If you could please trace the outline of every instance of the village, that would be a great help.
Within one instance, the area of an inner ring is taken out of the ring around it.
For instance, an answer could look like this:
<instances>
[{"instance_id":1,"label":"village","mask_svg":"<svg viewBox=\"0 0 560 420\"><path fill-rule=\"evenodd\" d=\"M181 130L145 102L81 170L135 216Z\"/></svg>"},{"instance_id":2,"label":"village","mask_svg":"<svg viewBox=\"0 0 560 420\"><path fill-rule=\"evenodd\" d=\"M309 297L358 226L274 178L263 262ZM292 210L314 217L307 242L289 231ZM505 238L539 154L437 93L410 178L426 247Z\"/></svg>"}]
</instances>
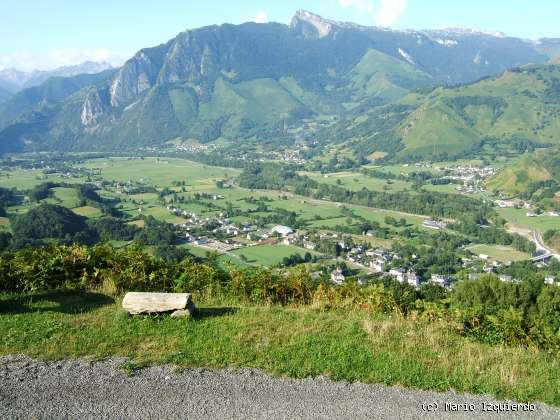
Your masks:
<instances>
[{"instance_id":1,"label":"village","mask_svg":"<svg viewBox=\"0 0 560 420\"><path fill-rule=\"evenodd\" d=\"M301 248L304 252L312 253L314 261L322 260L325 267L332 267L326 274L329 281L335 285L341 285L348 279L350 272L346 267L358 272L358 281L363 282L365 277L372 276L390 278L402 284L407 284L417 289L426 282L450 290L458 279L455 275L447 273L433 273L423 280L414 268L414 263L403 264L403 256L396 252L381 246L372 246L366 243L358 243L349 235L337 232L309 232L305 230L298 230L280 224L270 227L260 227L251 223L234 224L223 212L217 218L199 217L195 213L168 206L168 211L185 219L184 223L175 226L177 234L187 244L220 254L227 254L235 250L266 245L281 245ZM467 279L476 280L487 274L496 274L500 281L513 284L519 280L505 274L497 274L498 270L510 264L491 259L488 255L468 253L468 257L462 257L462 265L468 274ZM428 229L440 230L445 228L445 223L428 219L423 222L422 226ZM560 285L553 276L548 275L545 280L546 284ZM316 278L322 277L320 272L316 271L311 274ZM417 255L412 255L412 260L418 259ZM540 265L546 264L541 260ZM369 232L362 232L367 236Z\"/></svg>"}]
</instances>

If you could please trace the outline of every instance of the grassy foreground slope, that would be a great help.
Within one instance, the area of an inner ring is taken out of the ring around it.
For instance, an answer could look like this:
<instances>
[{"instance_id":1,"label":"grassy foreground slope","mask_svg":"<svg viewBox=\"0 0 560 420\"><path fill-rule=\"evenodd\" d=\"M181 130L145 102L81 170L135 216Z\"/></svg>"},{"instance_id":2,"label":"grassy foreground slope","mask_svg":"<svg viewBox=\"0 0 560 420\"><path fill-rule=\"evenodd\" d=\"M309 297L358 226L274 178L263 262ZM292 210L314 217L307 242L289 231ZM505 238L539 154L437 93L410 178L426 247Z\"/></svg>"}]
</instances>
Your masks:
<instances>
[{"instance_id":1,"label":"grassy foreground slope","mask_svg":"<svg viewBox=\"0 0 560 420\"><path fill-rule=\"evenodd\" d=\"M558 144L560 140L558 134L560 127L560 65L542 65L525 67L508 71L498 77L484 79L476 83L452 88L439 88L426 95L414 95L406 99L406 103L415 103L418 107L400 126L398 130L403 140L404 148L400 153L400 157L428 157L445 154L456 155L478 146L483 140L498 142L528 141L538 144Z\"/></svg>"},{"instance_id":2,"label":"grassy foreground slope","mask_svg":"<svg viewBox=\"0 0 560 420\"><path fill-rule=\"evenodd\" d=\"M35 357L54 359L81 357L103 358L118 355L132 358L135 362L123 367L131 371L148 363L169 363L182 367L252 367L276 374L298 377L325 375L335 380L358 381L445 391L451 389L461 392L489 394L521 401L541 401L551 404L560 405L557 387L560 370L560 360L530 348L485 345L460 336L444 321L427 317L405 318L399 315L370 314L360 310L322 310L309 306L246 306L209 308L211 302L197 303L201 309L195 319L174 319L167 316L128 317L120 310L120 299L97 293L58 292L29 295L0 295L0 330L4 332L0 345L0 355L23 353Z\"/></svg>"}]
</instances>

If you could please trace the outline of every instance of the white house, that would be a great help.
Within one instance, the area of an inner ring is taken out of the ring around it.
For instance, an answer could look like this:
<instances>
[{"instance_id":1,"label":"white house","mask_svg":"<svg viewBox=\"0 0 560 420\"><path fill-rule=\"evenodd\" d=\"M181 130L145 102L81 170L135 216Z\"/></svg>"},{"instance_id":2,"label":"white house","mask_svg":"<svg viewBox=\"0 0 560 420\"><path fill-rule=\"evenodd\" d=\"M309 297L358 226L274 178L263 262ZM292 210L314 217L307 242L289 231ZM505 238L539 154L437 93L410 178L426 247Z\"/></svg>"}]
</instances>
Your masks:
<instances>
[{"instance_id":1,"label":"white house","mask_svg":"<svg viewBox=\"0 0 560 420\"><path fill-rule=\"evenodd\" d=\"M342 272L342 271L338 266L337 269L331 273L331 280L336 284L341 284L345 281L345 277Z\"/></svg>"},{"instance_id":2,"label":"white house","mask_svg":"<svg viewBox=\"0 0 560 420\"><path fill-rule=\"evenodd\" d=\"M450 278L448 275L436 274L432 274L431 277L431 283L443 287L448 287L450 284Z\"/></svg>"},{"instance_id":3,"label":"white house","mask_svg":"<svg viewBox=\"0 0 560 420\"><path fill-rule=\"evenodd\" d=\"M284 237L290 235L294 233L294 230L291 228L286 226L278 225L274 227L273 227L270 232L273 234L276 233Z\"/></svg>"},{"instance_id":4,"label":"white house","mask_svg":"<svg viewBox=\"0 0 560 420\"><path fill-rule=\"evenodd\" d=\"M303 241L303 244L304 248L311 250L315 250L317 246L314 242L307 241Z\"/></svg>"},{"instance_id":5,"label":"white house","mask_svg":"<svg viewBox=\"0 0 560 420\"><path fill-rule=\"evenodd\" d=\"M408 284L413 287L416 288L420 287L420 279L416 273L412 271L409 271L406 275Z\"/></svg>"},{"instance_id":6,"label":"white house","mask_svg":"<svg viewBox=\"0 0 560 420\"><path fill-rule=\"evenodd\" d=\"M405 280L405 276L404 271L400 268L394 268L389 271L389 274L395 278L398 282L403 283Z\"/></svg>"},{"instance_id":7,"label":"white house","mask_svg":"<svg viewBox=\"0 0 560 420\"><path fill-rule=\"evenodd\" d=\"M377 260L370 262L370 267L376 272L383 272L385 268L385 262L382 260Z\"/></svg>"},{"instance_id":8,"label":"white house","mask_svg":"<svg viewBox=\"0 0 560 420\"><path fill-rule=\"evenodd\" d=\"M201 237L197 239L194 242L195 245L203 245L208 243L208 238L206 237Z\"/></svg>"}]
</instances>

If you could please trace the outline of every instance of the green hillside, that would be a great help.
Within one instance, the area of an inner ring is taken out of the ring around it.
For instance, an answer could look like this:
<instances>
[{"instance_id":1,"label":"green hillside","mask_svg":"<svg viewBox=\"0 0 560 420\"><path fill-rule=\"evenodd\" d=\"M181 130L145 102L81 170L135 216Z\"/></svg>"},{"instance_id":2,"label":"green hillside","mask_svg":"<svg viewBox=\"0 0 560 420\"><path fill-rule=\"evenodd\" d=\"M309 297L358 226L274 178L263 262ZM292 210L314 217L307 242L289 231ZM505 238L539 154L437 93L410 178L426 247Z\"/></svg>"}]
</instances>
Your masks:
<instances>
[{"instance_id":1,"label":"green hillside","mask_svg":"<svg viewBox=\"0 0 560 420\"><path fill-rule=\"evenodd\" d=\"M353 93L354 100L359 100L375 98L381 98L388 101L398 99L405 95L411 90L431 84L433 80L429 74L415 68L407 62L400 60L375 50L371 49L364 56L360 61L352 70L349 75L349 87Z\"/></svg>"},{"instance_id":2,"label":"green hillside","mask_svg":"<svg viewBox=\"0 0 560 420\"><path fill-rule=\"evenodd\" d=\"M553 178L547 168L544 166L543 161L534 155L525 155L518 160L513 164L506 167L496 175L487 181L486 185L489 190L514 195L524 192L529 188L530 184L542 181L546 181Z\"/></svg>"},{"instance_id":3,"label":"green hillside","mask_svg":"<svg viewBox=\"0 0 560 420\"><path fill-rule=\"evenodd\" d=\"M460 155L484 144L515 143L530 143L536 146L560 143L560 65L544 65L542 66L529 66L509 71L498 77L485 79L473 84L450 88L439 88L426 95L417 95L406 98L405 103L416 105L417 109L398 127L397 131L402 139L404 148L397 155L402 158L428 158Z\"/></svg>"},{"instance_id":4,"label":"green hillside","mask_svg":"<svg viewBox=\"0 0 560 420\"><path fill-rule=\"evenodd\" d=\"M546 208L552 207L559 208L560 202L560 148L555 147L553 148L543 149L539 150L532 154L523 156L508 166L487 181L487 188L491 191L508 195L516 195L540 204Z\"/></svg>"}]
</instances>

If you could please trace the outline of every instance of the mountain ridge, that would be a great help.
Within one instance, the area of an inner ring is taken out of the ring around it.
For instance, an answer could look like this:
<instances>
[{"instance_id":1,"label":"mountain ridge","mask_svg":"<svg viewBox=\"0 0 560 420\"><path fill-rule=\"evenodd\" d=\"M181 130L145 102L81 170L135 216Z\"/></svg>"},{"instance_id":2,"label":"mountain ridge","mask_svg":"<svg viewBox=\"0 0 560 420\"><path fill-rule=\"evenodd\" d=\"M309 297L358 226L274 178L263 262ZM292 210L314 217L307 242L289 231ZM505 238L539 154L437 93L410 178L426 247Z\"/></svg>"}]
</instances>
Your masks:
<instances>
[{"instance_id":1,"label":"mountain ridge","mask_svg":"<svg viewBox=\"0 0 560 420\"><path fill-rule=\"evenodd\" d=\"M0 86L12 93L16 93L24 89L40 85L48 79L52 77L70 77L82 74L90 74L99 73L112 67L108 62L96 62L88 60L76 65L61 66L52 70L35 70L27 72L11 68L0 70Z\"/></svg>"},{"instance_id":2,"label":"mountain ridge","mask_svg":"<svg viewBox=\"0 0 560 420\"><path fill-rule=\"evenodd\" d=\"M465 83L500 73L509 68L533 62L546 62L550 57L536 50L533 44L516 38L502 37L480 33L456 34L439 39L440 31L398 31L329 20L305 11L298 11L289 25L276 23L258 24L254 23L214 25L186 31L158 46L141 49L103 82L75 89L62 87L72 95L60 95L57 100L41 95L26 105L17 105L13 97L0 108L0 141L3 151L52 149L70 144L75 149L117 147L154 146L175 138L192 138L205 142L223 138L231 141L262 136L274 136L280 126L296 126L312 116L326 115L336 117L352 110L389 103L415 89L444 84ZM43 128L41 137L33 128L38 124ZM274 101L267 101L262 96L267 92Z\"/></svg>"}]
</instances>

